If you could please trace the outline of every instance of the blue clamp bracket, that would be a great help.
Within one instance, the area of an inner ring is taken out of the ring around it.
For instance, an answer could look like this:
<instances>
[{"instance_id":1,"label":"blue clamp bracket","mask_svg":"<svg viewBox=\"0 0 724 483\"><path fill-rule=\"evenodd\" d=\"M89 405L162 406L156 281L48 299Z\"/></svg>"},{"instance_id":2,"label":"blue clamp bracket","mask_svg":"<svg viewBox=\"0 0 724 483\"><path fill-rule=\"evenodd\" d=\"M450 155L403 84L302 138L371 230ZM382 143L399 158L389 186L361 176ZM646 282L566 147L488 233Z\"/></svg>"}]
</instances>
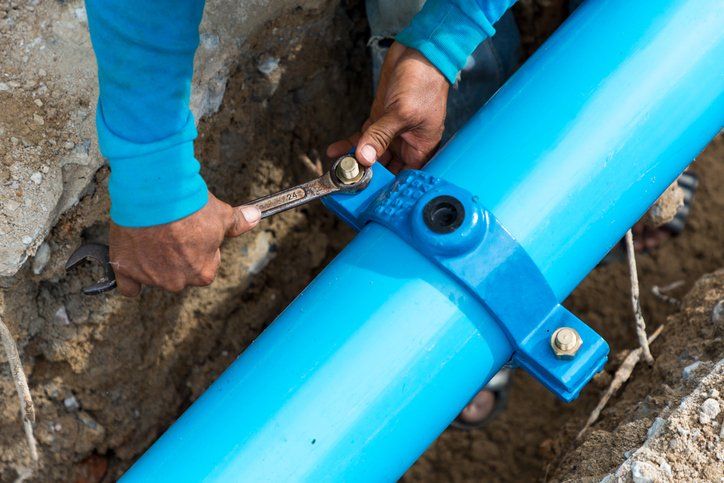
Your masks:
<instances>
[{"instance_id":1,"label":"blue clamp bracket","mask_svg":"<svg viewBox=\"0 0 724 483\"><path fill-rule=\"evenodd\" d=\"M567 402L573 400L593 376L602 369L607 359L608 345L602 337L558 303L552 290L532 259L491 213L480 206L477 197L459 187L421 171L403 171L396 178L378 163L373 168L373 176L369 187L354 196L339 194L327 197L324 202L334 212L358 231L367 223L374 222L385 226L445 270L474 294L495 317L514 347L513 361L525 369L549 389ZM575 354L566 358L554 352L551 339L554 332L563 327L575 329L583 343Z\"/></svg>"}]
</instances>

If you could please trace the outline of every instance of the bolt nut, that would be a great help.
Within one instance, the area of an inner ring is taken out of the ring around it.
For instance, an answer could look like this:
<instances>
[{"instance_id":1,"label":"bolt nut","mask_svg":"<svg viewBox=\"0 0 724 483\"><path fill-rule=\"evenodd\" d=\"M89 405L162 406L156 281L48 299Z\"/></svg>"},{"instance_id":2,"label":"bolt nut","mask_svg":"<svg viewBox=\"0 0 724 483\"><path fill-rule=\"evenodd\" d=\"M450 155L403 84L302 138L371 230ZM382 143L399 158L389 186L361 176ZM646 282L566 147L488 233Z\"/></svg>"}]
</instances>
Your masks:
<instances>
[{"instance_id":1,"label":"bolt nut","mask_svg":"<svg viewBox=\"0 0 724 483\"><path fill-rule=\"evenodd\" d=\"M552 334L550 341L551 347L557 357L563 359L570 359L574 357L582 345L583 341L578 333L575 329L568 327L561 327Z\"/></svg>"},{"instance_id":2,"label":"bolt nut","mask_svg":"<svg viewBox=\"0 0 724 483\"><path fill-rule=\"evenodd\" d=\"M363 174L357 161L354 157L349 155L343 157L339 162L335 170L335 174L340 181L346 184L351 184L360 180Z\"/></svg>"}]
</instances>

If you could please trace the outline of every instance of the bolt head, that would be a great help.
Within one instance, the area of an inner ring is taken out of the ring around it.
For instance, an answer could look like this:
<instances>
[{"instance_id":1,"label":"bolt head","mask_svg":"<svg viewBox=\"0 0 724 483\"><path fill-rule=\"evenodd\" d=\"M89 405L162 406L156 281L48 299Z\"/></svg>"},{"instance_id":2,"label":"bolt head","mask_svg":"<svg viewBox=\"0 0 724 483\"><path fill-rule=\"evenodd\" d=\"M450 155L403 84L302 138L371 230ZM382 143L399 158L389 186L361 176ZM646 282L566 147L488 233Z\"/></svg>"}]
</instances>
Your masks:
<instances>
[{"instance_id":1,"label":"bolt head","mask_svg":"<svg viewBox=\"0 0 724 483\"><path fill-rule=\"evenodd\" d=\"M551 347L557 357L563 359L569 359L574 357L582 345L583 341L578 333L575 329L568 327L561 327L552 334L550 342Z\"/></svg>"},{"instance_id":2,"label":"bolt head","mask_svg":"<svg viewBox=\"0 0 724 483\"><path fill-rule=\"evenodd\" d=\"M344 182L352 182L357 181L360 175L360 168L358 163L356 159L352 156L345 156L339 162L336 169L336 173L339 179Z\"/></svg>"}]
</instances>

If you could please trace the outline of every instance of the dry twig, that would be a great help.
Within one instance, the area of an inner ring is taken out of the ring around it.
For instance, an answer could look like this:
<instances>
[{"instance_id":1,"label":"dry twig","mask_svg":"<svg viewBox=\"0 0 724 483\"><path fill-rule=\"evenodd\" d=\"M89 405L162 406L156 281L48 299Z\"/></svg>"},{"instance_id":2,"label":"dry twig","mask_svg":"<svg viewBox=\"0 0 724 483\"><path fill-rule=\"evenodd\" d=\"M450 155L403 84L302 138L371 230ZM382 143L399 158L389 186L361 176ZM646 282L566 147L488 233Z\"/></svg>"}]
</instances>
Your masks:
<instances>
[{"instance_id":1,"label":"dry twig","mask_svg":"<svg viewBox=\"0 0 724 483\"><path fill-rule=\"evenodd\" d=\"M315 156L315 160L310 159L310 157L305 154L302 154L298 156L300 160L311 173L317 176L321 176L324 172L322 163L318 156Z\"/></svg>"},{"instance_id":2,"label":"dry twig","mask_svg":"<svg viewBox=\"0 0 724 483\"><path fill-rule=\"evenodd\" d=\"M606 391L602 396L598 404L591 413L586 423L576 437L578 441L588 429L596 422L607 403L610 399L630 377L635 367L639 361L643 353L643 347L639 347L629 353L616 371L612 380ZM662 331L664 326L660 325L647 340L647 345L652 342L659 336Z\"/></svg>"},{"instance_id":3,"label":"dry twig","mask_svg":"<svg viewBox=\"0 0 724 483\"><path fill-rule=\"evenodd\" d=\"M10 368L12 378L15 385L18 396L23 427L29 447L31 457L36 463L38 460L37 444L33 432L33 424L35 421L35 410L23 368L15 342L8 328L0 317L0 337Z\"/></svg>"},{"instance_id":4,"label":"dry twig","mask_svg":"<svg viewBox=\"0 0 724 483\"><path fill-rule=\"evenodd\" d=\"M674 297L667 295L667 291L668 292L677 288L685 284L684 280L679 280L669 284L665 286L661 287L654 285L651 290L652 294L665 302L677 307L681 306L681 301Z\"/></svg>"},{"instance_id":5,"label":"dry twig","mask_svg":"<svg viewBox=\"0 0 724 483\"><path fill-rule=\"evenodd\" d=\"M626 248L630 274L631 292L631 299L636 325L636 332L639 344L642 350L642 354L647 363L651 365L654 361L649 348L646 333L646 328L645 321L643 317L640 302L639 284L638 280L632 231L628 230L625 236Z\"/></svg>"}]
</instances>

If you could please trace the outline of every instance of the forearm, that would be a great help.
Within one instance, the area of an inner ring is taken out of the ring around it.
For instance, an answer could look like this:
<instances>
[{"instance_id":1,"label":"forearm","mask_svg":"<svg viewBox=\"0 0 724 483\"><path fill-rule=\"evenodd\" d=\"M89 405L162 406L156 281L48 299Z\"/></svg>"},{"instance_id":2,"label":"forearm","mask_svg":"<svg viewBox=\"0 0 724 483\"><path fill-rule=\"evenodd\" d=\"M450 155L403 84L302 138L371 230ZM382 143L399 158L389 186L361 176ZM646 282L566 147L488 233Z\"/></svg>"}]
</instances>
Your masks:
<instances>
[{"instance_id":1,"label":"forearm","mask_svg":"<svg viewBox=\"0 0 724 483\"><path fill-rule=\"evenodd\" d=\"M198 44L198 29L204 6L203 0L123 0L86 0L90 32L98 64L100 95L97 113L97 125L101 151L109 160L111 168L109 187L112 202L111 217L118 224L126 226L149 226L178 220L200 209L207 201L206 185L199 174L199 164L194 157L193 142L196 136L194 121L189 109L189 102L194 53Z\"/></svg>"},{"instance_id":2,"label":"forearm","mask_svg":"<svg viewBox=\"0 0 724 483\"><path fill-rule=\"evenodd\" d=\"M460 70L465 66L468 58L479 44L496 32L493 25L516 0L428 0L407 28L396 37L399 42L420 52L443 73L450 83L454 83Z\"/></svg>"}]
</instances>

